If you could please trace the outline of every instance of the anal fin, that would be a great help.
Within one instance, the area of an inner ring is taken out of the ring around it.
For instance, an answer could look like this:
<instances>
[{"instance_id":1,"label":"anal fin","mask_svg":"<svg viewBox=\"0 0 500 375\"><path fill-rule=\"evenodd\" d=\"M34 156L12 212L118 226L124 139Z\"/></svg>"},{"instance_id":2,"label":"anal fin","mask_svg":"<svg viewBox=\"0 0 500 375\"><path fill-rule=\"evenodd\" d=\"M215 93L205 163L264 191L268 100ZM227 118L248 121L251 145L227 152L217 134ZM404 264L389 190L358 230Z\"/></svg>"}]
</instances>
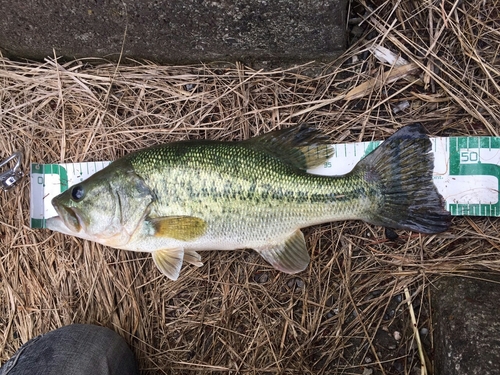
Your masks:
<instances>
[{"instance_id":1,"label":"anal fin","mask_svg":"<svg viewBox=\"0 0 500 375\"><path fill-rule=\"evenodd\" d=\"M260 255L276 269L289 274L292 274L300 272L306 269L310 261L310 257L307 251L304 236L300 229L298 229L282 242L268 245L255 249Z\"/></svg>"},{"instance_id":2,"label":"anal fin","mask_svg":"<svg viewBox=\"0 0 500 375\"><path fill-rule=\"evenodd\" d=\"M158 269L166 276L170 279L175 281L179 276L184 256L184 248L176 248L174 249L166 249L154 251L152 255L154 262Z\"/></svg>"}]
</instances>

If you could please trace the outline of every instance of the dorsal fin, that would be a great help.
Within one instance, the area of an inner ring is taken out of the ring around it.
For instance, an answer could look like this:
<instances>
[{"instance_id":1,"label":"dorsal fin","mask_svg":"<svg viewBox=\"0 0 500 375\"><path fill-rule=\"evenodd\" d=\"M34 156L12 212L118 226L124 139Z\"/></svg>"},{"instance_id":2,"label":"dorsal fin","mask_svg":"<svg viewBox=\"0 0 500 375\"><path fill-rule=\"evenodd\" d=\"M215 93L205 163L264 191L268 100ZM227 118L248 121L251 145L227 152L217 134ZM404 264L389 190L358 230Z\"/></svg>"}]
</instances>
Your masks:
<instances>
[{"instance_id":1,"label":"dorsal fin","mask_svg":"<svg viewBox=\"0 0 500 375\"><path fill-rule=\"evenodd\" d=\"M333 155L333 147L327 143L329 139L316 129L305 125L301 125L293 127L279 130L264 134L244 141L254 149L256 149L267 152L287 164L296 168L303 170L316 167L322 164Z\"/></svg>"}]
</instances>

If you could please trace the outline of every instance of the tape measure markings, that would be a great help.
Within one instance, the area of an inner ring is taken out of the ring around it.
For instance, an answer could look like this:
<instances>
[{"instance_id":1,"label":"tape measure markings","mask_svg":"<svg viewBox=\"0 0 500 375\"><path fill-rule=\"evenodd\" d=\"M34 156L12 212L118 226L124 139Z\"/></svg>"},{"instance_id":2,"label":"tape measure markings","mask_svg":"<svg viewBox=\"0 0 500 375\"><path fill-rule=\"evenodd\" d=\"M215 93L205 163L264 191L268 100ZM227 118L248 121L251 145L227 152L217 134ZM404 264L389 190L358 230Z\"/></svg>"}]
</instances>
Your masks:
<instances>
[{"instance_id":1,"label":"tape measure markings","mask_svg":"<svg viewBox=\"0 0 500 375\"><path fill-rule=\"evenodd\" d=\"M443 196L446 202L446 207L452 215L461 216L500 216L500 201L499 197L500 187L500 137L437 137L431 139L434 156L434 182L438 190ZM45 219L57 215L50 202L52 198L69 187L84 180L94 173L106 167L110 162L98 162L69 163L55 164L32 164L31 173L31 228L45 228ZM347 173L366 155L379 145L382 141L372 141L346 144L337 144L333 145L334 154L324 164L308 171L312 173L323 175L341 175Z\"/></svg>"}]
</instances>

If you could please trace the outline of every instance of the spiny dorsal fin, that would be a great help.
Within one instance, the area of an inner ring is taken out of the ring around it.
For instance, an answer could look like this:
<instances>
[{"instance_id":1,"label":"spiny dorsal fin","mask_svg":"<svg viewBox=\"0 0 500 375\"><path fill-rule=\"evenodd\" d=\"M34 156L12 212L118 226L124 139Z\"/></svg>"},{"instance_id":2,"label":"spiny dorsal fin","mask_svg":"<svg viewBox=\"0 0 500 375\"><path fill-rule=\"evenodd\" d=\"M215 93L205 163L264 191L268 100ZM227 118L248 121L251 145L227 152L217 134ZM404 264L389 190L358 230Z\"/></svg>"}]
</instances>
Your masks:
<instances>
[{"instance_id":1,"label":"spiny dorsal fin","mask_svg":"<svg viewBox=\"0 0 500 375\"><path fill-rule=\"evenodd\" d=\"M181 269L182 263L184 256L184 249L180 248L173 249L166 249L154 251L152 255L154 262L158 269L166 276L172 280L177 280Z\"/></svg>"},{"instance_id":2,"label":"spiny dorsal fin","mask_svg":"<svg viewBox=\"0 0 500 375\"><path fill-rule=\"evenodd\" d=\"M169 216L165 217L153 218L148 219L154 229L154 236L171 238L183 241L188 241L193 240L203 235L206 229L206 223L202 218L187 216Z\"/></svg>"},{"instance_id":3,"label":"spiny dorsal fin","mask_svg":"<svg viewBox=\"0 0 500 375\"><path fill-rule=\"evenodd\" d=\"M310 258L306 248L306 245L303 233L298 229L292 233L289 237L282 242L275 244L271 244L255 250L268 262L276 269L289 274L293 274L303 271L307 266L309 264Z\"/></svg>"},{"instance_id":4,"label":"spiny dorsal fin","mask_svg":"<svg viewBox=\"0 0 500 375\"><path fill-rule=\"evenodd\" d=\"M286 163L296 168L303 170L316 167L322 164L333 155L333 147L327 143L329 139L316 129L303 125L297 126L268 133L244 141L253 148L266 152Z\"/></svg>"}]
</instances>

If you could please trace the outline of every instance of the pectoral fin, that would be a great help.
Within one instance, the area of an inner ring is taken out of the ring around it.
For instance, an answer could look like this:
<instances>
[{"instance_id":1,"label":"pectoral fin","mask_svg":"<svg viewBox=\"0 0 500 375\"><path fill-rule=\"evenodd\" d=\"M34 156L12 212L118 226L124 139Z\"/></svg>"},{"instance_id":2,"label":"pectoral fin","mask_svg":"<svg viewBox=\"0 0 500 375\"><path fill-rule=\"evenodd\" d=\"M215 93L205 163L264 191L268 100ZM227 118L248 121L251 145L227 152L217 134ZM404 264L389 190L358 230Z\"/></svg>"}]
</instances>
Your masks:
<instances>
[{"instance_id":1,"label":"pectoral fin","mask_svg":"<svg viewBox=\"0 0 500 375\"><path fill-rule=\"evenodd\" d=\"M169 217L150 218L149 220L154 230L155 236L172 238L183 241L188 241L193 240L203 235L206 229L206 222L201 218L189 216L167 216Z\"/></svg>"},{"instance_id":2,"label":"pectoral fin","mask_svg":"<svg viewBox=\"0 0 500 375\"><path fill-rule=\"evenodd\" d=\"M184 256L184 249L180 248L176 248L174 249L167 249L154 251L152 254L153 259L155 264L160 271L170 279L175 281L179 276Z\"/></svg>"},{"instance_id":3,"label":"pectoral fin","mask_svg":"<svg viewBox=\"0 0 500 375\"><path fill-rule=\"evenodd\" d=\"M310 259L309 255L307 251L304 236L300 230L296 230L286 239L282 242L256 249L266 261L270 263L274 268L283 272L291 274L297 273L305 270L309 263Z\"/></svg>"}]
</instances>

